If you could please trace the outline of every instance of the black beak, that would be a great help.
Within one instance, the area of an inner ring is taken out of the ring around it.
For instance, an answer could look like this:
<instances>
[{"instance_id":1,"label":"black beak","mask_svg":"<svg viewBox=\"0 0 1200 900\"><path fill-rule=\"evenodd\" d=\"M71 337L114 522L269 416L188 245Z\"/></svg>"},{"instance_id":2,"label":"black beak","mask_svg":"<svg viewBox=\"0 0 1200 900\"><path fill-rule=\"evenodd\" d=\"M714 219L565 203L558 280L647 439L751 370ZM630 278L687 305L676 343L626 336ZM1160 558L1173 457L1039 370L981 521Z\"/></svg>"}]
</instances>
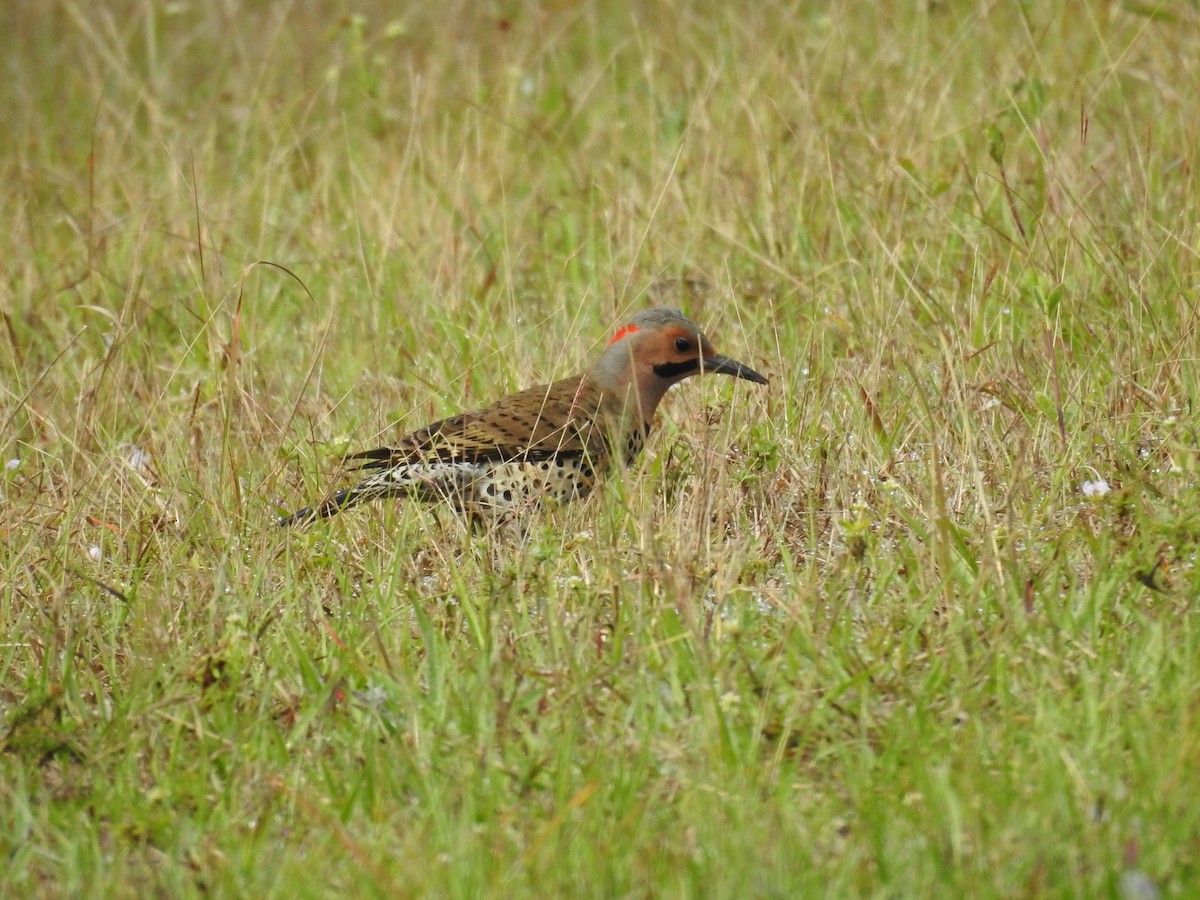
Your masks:
<instances>
[{"instance_id":1,"label":"black beak","mask_svg":"<svg viewBox=\"0 0 1200 900\"><path fill-rule=\"evenodd\" d=\"M703 373L714 373L730 375L760 384L768 384L768 379L742 363L721 355L712 355L701 358L701 368Z\"/></svg>"}]
</instances>

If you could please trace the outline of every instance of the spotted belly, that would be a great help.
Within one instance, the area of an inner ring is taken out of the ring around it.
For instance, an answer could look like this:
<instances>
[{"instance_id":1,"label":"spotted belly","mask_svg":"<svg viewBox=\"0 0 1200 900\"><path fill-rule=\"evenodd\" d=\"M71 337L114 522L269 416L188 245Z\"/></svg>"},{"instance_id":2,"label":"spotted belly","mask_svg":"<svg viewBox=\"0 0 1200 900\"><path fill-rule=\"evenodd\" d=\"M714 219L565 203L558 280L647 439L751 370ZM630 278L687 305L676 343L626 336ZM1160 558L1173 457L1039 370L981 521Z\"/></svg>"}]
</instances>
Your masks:
<instances>
[{"instance_id":1,"label":"spotted belly","mask_svg":"<svg viewBox=\"0 0 1200 900\"><path fill-rule=\"evenodd\" d=\"M564 503L587 496L596 484L596 469L588 460L573 456L534 461L525 460L501 462L482 467L463 488L460 506L468 512L508 512L541 502Z\"/></svg>"}]
</instances>

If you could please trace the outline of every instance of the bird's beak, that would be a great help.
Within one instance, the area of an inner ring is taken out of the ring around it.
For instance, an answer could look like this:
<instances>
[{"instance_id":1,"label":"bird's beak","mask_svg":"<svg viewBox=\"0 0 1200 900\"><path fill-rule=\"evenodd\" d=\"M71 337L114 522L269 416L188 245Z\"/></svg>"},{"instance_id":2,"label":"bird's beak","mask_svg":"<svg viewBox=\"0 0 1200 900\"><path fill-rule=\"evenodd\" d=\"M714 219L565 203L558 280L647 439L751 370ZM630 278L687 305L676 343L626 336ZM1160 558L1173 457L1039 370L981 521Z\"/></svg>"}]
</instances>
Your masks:
<instances>
[{"instance_id":1,"label":"bird's beak","mask_svg":"<svg viewBox=\"0 0 1200 900\"><path fill-rule=\"evenodd\" d=\"M714 373L730 375L760 384L768 384L768 379L742 363L721 355L714 354L710 356L701 357L701 369L703 373Z\"/></svg>"}]
</instances>

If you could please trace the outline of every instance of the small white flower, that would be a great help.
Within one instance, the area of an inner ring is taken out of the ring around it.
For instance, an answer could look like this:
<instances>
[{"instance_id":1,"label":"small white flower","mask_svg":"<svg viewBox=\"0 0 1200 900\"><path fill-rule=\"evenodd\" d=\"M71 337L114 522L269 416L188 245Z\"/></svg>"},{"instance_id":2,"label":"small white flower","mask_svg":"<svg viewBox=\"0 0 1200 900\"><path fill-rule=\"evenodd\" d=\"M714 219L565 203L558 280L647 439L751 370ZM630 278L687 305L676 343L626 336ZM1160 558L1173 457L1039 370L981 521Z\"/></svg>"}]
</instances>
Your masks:
<instances>
[{"instance_id":1,"label":"small white flower","mask_svg":"<svg viewBox=\"0 0 1200 900\"><path fill-rule=\"evenodd\" d=\"M378 711L380 711L384 709L389 699L387 692L380 686L374 685L369 687L364 691L356 692L354 696L366 706Z\"/></svg>"},{"instance_id":2,"label":"small white flower","mask_svg":"<svg viewBox=\"0 0 1200 900\"><path fill-rule=\"evenodd\" d=\"M4 466L5 470L12 471L18 468L21 462L19 458L13 458L6 461Z\"/></svg>"},{"instance_id":3,"label":"small white flower","mask_svg":"<svg viewBox=\"0 0 1200 900\"><path fill-rule=\"evenodd\" d=\"M1084 496L1090 498L1103 496L1110 492L1110 486L1103 478L1098 478L1094 481L1084 481L1080 489Z\"/></svg>"},{"instance_id":4,"label":"small white flower","mask_svg":"<svg viewBox=\"0 0 1200 900\"><path fill-rule=\"evenodd\" d=\"M1153 880L1144 872L1138 869L1127 869L1121 876L1119 884L1121 897L1125 900L1158 900L1161 896L1161 892Z\"/></svg>"},{"instance_id":5,"label":"small white flower","mask_svg":"<svg viewBox=\"0 0 1200 900\"><path fill-rule=\"evenodd\" d=\"M136 471L140 472L146 469L150 462L150 457L149 453L139 447L134 446L129 448L128 454L126 459L129 466Z\"/></svg>"}]
</instances>

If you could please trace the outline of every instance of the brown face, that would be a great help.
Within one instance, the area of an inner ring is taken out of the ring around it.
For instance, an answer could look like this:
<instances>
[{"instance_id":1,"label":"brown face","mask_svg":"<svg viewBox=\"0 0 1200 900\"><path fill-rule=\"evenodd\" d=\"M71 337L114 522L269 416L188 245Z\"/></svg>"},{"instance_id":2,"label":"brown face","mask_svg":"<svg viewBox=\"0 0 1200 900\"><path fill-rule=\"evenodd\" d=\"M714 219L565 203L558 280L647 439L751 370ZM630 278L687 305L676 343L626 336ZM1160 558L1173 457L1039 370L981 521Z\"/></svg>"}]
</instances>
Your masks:
<instances>
[{"instance_id":1,"label":"brown face","mask_svg":"<svg viewBox=\"0 0 1200 900\"><path fill-rule=\"evenodd\" d=\"M716 353L704 336L683 326L667 327L653 337L644 348L645 358L650 364L655 375L673 382L681 380L695 374L708 373L726 374L763 384L767 383L767 379L743 364Z\"/></svg>"}]
</instances>

